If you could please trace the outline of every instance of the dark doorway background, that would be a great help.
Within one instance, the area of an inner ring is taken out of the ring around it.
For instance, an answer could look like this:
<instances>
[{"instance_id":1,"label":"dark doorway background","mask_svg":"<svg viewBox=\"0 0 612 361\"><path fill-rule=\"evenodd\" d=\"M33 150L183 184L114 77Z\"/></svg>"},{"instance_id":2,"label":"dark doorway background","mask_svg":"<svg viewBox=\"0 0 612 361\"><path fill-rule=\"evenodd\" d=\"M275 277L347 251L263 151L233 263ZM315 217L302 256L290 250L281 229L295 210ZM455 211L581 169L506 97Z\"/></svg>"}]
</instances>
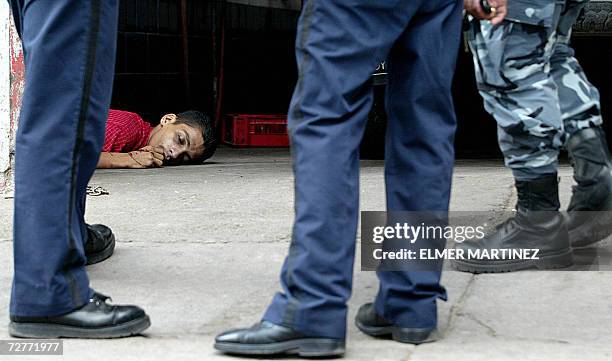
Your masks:
<instances>
[{"instance_id":1,"label":"dark doorway background","mask_svg":"<svg viewBox=\"0 0 612 361\"><path fill-rule=\"evenodd\" d=\"M156 123L164 113L196 109L214 115L221 63L221 43L224 39L224 76L223 113L286 113L293 86L297 77L293 50L298 11L248 6L218 1L185 0L186 32L182 29L181 0L125 0L120 3L119 27L116 69L112 107L139 113L149 122ZM187 57L184 56L183 33L187 34Z\"/></svg>"},{"instance_id":2,"label":"dark doorway background","mask_svg":"<svg viewBox=\"0 0 612 361\"><path fill-rule=\"evenodd\" d=\"M460 52L453 88L456 110L459 122L456 138L456 150L458 158L483 158L502 157L497 144L497 131L494 119L484 111L481 99L476 89L471 54L464 53L463 48ZM609 144L612 139L612 124L610 124L612 112L612 34L608 36L574 36L573 43L576 54L590 81L600 90L602 110L604 115L604 127L606 131Z\"/></svg>"},{"instance_id":3,"label":"dark doorway background","mask_svg":"<svg viewBox=\"0 0 612 361\"><path fill-rule=\"evenodd\" d=\"M295 30L299 12L290 10L258 7L215 1L191 0L122 0L120 8L116 71L112 108L137 112L154 125L164 113L195 109L215 115L222 64L223 82L222 113L286 114L297 75L294 54ZM461 49L454 85L454 95L459 124L456 140L457 157L462 158L492 158L501 156L497 146L495 122L484 110L475 86L471 57ZM574 42L578 57L590 79L600 89L604 114L612 113L612 37L575 37ZM383 108L384 87L376 87L375 92L377 114L372 115L362 147L362 154L369 158L380 158L383 154L385 116L379 111ZM612 127L607 123L606 128L609 139L612 132ZM187 51L185 52L183 33L187 35ZM186 15L183 23L182 13Z\"/></svg>"},{"instance_id":4,"label":"dark doorway background","mask_svg":"<svg viewBox=\"0 0 612 361\"><path fill-rule=\"evenodd\" d=\"M148 121L156 123L162 114L168 112L179 112L192 107L208 111L212 108L214 72L211 53L214 30L213 11L207 11L211 4L205 1L189 1L188 35L189 53L187 74L190 86L189 93L185 92L184 84L180 0L124 0L120 2L119 26L116 68L112 107L139 113Z\"/></svg>"}]
</instances>

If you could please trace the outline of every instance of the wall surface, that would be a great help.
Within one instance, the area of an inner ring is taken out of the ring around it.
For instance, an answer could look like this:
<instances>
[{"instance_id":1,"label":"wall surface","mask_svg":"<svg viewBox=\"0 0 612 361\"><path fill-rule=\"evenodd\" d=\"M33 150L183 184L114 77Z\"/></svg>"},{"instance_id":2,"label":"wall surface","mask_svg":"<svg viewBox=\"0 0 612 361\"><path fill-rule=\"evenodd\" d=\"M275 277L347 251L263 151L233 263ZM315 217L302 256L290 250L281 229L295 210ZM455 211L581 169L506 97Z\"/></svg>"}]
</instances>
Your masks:
<instances>
[{"instance_id":1,"label":"wall surface","mask_svg":"<svg viewBox=\"0 0 612 361\"><path fill-rule=\"evenodd\" d=\"M24 85L25 77L22 47L17 33L11 19L9 7L6 2L0 1L0 194L9 193L13 190L12 166L14 162L14 152L15 138Z\"/></svg>"},{"instance_id":2,"label":"wall surface","mask_svg":"<svg viewBox=\"0 0 612 361\"><path fill-rule=\"evenodd\" d=\"M0 4L0 194L7 188L10 181L10 171L11 167L10 150L11 144L10 129L11 125L10 114L10 57L9 34L9 13L8 4L3 1Z\"/></svg>"}]
</instances>

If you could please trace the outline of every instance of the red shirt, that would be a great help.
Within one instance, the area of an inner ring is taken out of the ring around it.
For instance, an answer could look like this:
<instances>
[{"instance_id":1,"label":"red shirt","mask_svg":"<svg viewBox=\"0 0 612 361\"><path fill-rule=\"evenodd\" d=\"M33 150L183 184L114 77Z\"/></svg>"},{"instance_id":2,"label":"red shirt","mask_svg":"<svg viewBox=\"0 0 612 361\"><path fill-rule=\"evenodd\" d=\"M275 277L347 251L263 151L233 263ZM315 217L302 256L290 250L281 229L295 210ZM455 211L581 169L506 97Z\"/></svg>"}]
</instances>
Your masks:
<instances>
[{"instance_id":1,"label":"red shirt","mask_svg":"<svg viewBox=\"0 0 612 361\"><path fill-rule=\"evenodd\" d=\"M148 139L153 128L150 124L142 119L138 114L126 111L114 110L110 109L105 132L105 139L102 152L128 152L137 150L147 145Z\"/></svg>"}]
</instances>

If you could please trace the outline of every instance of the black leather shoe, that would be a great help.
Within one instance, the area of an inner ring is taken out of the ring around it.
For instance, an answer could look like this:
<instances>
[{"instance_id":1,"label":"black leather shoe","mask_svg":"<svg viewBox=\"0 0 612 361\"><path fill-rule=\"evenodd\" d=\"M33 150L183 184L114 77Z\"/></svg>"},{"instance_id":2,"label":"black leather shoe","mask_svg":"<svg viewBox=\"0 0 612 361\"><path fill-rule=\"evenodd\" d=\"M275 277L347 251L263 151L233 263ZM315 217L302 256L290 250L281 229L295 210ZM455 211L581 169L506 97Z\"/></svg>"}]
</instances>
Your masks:
<instances>
[{"instance_id":1,"label":"black leather shoe","mask_svg":"<svg viewBox=\"0 0 612 361\"><path fill-rule=\"evenodd\" d=\"M471 240L456 244L457 251L462 252L463 256L452 260L453 266L460 271L475 273L486 273L509 272L532 268L543 269L553 269L566 267L572 265L572 254L565 219L559 210L557 174L553 174L533 181L516 181L518 200L516 215L497 226L495 232L479 240Z\"/></svg>"},{"instance_id":2,"label":"black leather shoe","mask_svg":"<svg viewBox=\"0 0 612 361\"><path fill-rule=\"evenodd\" d=\"M101 224L94 224L92 225L86 224L87 232L87 240L85 246L85 251L87 259L87 265L95 264L103 261L109 258L113 254L115 247L115 236L109 227Z\"/></svg>"},{"instance_id":3,"label":"black leather shoe","mask_svg":"<svg viewBox=\"0 0 612 361\"><path fill-rule=\"evenodd\" d=\"M345 350L345 341L338 339L310 337L302 334L289 328L271 323L266 321L263 321L247 329L230 330L216 337L214 348L223 352L233 354L258 356L259 355L270 355L295 354L305 357L319 357L340 356L344 354Z\"/></svg>"},{"instance_id":4,"label":"black leather shoe","mask_svg":"<svg viewBox=\"0 0 612 361\"><path fill-rule=\"evenodd\" d=\"M359 330L368 335L375 337L390 337L394 340L403 343L418 344L437 341L438 338L434 328L409 328L397 326L378 315L375 311L372 303L368 303L361 306L355 319L355 323Z\"/></svg>"},{"instance_id":5,"label":"black leather shoe","mask_svg":"<svg viewBox=\"0 0 612 361\"><path fill-rule=\"evenodd\" d=\"M95 293L86 305L77 310L62 316L48 317L22 317L10 316L9 332L11 336L26 338L94 338L98 339L126 337L139 334L150 326L150 319L141 308L134 306L116 306L108 303L109 297Z\"/></svg>"}]
</instances>

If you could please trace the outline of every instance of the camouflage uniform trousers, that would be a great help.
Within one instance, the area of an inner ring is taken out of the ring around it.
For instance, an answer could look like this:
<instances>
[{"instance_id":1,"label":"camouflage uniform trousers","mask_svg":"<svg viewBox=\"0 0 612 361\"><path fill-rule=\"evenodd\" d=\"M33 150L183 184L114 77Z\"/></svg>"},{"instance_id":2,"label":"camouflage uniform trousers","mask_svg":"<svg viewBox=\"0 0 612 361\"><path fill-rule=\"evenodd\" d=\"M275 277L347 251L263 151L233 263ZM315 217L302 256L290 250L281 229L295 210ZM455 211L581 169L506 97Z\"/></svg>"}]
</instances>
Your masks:
<instances>
[{"instance_id":1,"label":"camouflage uniform trousers","mask_svg":"<svg viewBox=\"0 0 612 361\"><path fill-rule=\"evenodd\" d=\"M488 22L472 21L466 35L473 55L477 84L486 109L496 119L498 126L498 141L505 158L505 163L512 171L517 180L529 181L556 172L558 164L558 154L569 137L580 129L601 126L602 120L598 90L588 81L569 43L572 27L589 0L510 0L508 18L501 24L494 27Z\"/></svg>"}]
</instances>

